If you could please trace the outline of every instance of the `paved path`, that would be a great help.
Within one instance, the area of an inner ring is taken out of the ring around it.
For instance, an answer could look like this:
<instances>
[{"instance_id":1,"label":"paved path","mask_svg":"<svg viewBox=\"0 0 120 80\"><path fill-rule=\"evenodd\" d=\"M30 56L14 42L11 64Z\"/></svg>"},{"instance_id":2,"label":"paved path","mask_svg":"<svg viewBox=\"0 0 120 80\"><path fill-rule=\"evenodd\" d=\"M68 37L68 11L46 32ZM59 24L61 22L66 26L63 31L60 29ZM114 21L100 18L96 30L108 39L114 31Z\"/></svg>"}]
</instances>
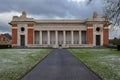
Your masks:
<instances>
[{"instance_id":1,"label":"paved path","mask_svg":"<svg viewBox=\"0 0 120 80\"><path fill-rule=\"evenodd\" d=\"M24 77L23 76L22 80L100 80L97 76L88 69L78 60L73 56L65 49L55 49L50 53L52 54L50 54L40 63L30 72Z\"/></svg>"}]
</instances>

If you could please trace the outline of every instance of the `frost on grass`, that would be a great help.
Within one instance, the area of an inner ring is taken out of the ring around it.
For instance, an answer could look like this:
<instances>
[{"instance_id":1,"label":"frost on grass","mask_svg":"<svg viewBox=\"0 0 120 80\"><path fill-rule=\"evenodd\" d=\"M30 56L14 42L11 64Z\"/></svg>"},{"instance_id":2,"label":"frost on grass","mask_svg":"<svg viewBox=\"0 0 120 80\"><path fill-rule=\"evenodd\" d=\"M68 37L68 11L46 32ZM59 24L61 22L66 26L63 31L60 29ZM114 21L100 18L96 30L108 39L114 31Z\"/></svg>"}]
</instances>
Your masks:
<instances>
[{"instance_id":1,"label":"frost on grass","mask_svg":"<svg viewBox=\"0 0 120 80\"><path fill-rule=\"evenodd\" d=\"M70 51L83 62L95 72L100 75L103 79L104 80L120 80L120 52L119 52L115 49L110 50L112 49L73 49L71 50Z\"/></svg>"},{"instance_id":2,"label":"frost on grass","mask_svg":"<svg viewBox=\"0 0 120 80\"><path fill-rule=\"evenodd\" d=\"M120 56L113 55L109 55L107 56L101 57L102 61L101 62L102 65L108 66L118 74L116 75L119 75L120 77Z\"/></svg>"},{"instance_id":3,"label":"frost on grass","mask_svg":"<svg viewBox=\"0 0 120 80\"><path fill-rule=\"evenodd\" d=\"M115 61L120 61L120 57L119 56L111 55L107 55L109 56L104 56L103 59L106 59L112 61L112 60Z\"/></svg>"},{"instance_id":4,"label":"frost on grass","mask_svg":"<svg viewBox=\"0 0 120 80\"><path fill-rule=\"evenodd\" d=\"M26 70L30 69L30 68L36 64L40 59L42 55L40 54L44 54L47 50L43 49L1 49L0 52L0 80L16 80L22 75L26 72ZM50 51L46 52L47 53Z\"/></svg>"}]
</instances>

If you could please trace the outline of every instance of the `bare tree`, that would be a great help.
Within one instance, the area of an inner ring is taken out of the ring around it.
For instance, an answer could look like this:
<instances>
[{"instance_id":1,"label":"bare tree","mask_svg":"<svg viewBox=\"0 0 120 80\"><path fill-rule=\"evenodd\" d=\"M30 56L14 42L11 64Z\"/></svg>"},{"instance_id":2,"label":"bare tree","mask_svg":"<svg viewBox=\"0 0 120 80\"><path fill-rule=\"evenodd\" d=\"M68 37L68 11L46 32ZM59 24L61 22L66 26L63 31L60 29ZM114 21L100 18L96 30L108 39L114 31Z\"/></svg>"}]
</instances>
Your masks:
<instances>
[{"instance_id":1,"label":"bare tree","mask_svg":"<svg viewBox=\"0 0 120 80\"><path fill-rule=\"evenodd\" d=\"M120 26L120 0L104 0L105 4L104 5L104 10L103 8L105 16L107 16L108 19L111 20L113 26L119 26L120 28L119 24ZM95 0L88 0L88 4L89 4L93 1Z\"/></svg>"},{"instance_id":2,"label":"bare tree","mask_svg":"<svg viewBox=\"0 0 120 80\"><path fill-rule=\"evenodd\" d=\"M106 0L105 6L104 9L105 15L114 23L112 24L116 26L120 25L120 0Z\"/></svg>"}]
</instances>

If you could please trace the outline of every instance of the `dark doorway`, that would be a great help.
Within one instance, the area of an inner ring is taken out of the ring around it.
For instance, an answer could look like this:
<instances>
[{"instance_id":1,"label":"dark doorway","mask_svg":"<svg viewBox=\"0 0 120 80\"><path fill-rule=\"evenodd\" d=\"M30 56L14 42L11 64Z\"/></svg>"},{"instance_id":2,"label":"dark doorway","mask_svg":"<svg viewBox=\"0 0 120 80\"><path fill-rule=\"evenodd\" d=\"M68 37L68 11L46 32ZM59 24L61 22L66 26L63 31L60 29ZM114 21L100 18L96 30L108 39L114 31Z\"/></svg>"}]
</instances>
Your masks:
<instances>
[{"instance_id":1,"label":"dark doorway","mask_svg":"<svg viewBox=\"0 0 120 80\"><path fill-rule=\"evenodd\" d=\"M20 41L21 46L25 46L25 35L20 35L20 37L21 41L20 39L21 43Z\"/></svg>"},{"instance_id":2,"label":"dark doorway","mask_svg":"<svg viewBox=\"0 0 120 80\"><path fill-rule=\"evenodd\" d=\"M82 44L86 44L86 31L82 31L81 33L82 39Z\"/></svg>"},{"instance_id":3,"label":"dark doorway","mask_svg":"<svg viewBox=\"0 0 120 80\"><path fill-rule=\"evenodd\" d=\"M100 46L101 42L99 41L101 40L100 35L96 35L96 46Z\"/></svg>"}]
</instances>

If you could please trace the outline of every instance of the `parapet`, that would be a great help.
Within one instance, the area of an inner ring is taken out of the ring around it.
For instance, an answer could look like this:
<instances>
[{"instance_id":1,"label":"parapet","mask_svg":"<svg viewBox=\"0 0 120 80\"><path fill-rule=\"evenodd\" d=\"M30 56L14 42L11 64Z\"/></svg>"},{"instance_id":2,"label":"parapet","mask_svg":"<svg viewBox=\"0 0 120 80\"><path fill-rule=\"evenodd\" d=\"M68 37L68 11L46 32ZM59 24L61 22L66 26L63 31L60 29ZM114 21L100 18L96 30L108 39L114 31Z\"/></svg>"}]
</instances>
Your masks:
<instances>
[{"instance_id":1,"label":"parapet","mask_svg":"<svg viewBox=\"0 0 120 80\"><path fill-rule=\"evenodd\" d=\"M13 16L12 21L33 21L34 19L33 18L29 18L27 17L27 13L24 11L23 11L21 16Z\"/></svg>"}]
</instances>

